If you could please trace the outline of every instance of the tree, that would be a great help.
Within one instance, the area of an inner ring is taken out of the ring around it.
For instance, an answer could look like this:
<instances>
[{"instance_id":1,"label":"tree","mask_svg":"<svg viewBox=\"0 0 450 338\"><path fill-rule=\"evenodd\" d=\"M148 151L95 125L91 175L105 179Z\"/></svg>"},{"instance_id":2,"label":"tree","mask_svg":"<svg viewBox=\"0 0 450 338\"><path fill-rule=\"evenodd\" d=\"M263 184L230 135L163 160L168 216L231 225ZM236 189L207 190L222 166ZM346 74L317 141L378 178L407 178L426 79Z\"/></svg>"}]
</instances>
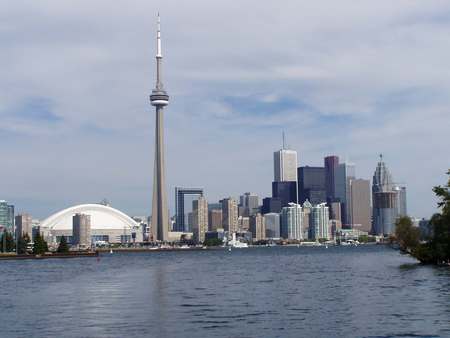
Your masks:
<instances>
[{"instance_id":1,"label":"tree","mask_svg":"<svg viewBox=\"0 0 450 338\"><path fill-rule=\"evenodd\" d=\"M58 253L67 253L69 252L69 248L65 235L61 236L60 242L58 247L57 250Z\"/></svg>"},{"instance_id":2,"label":"tree","mask_svg":"<svg viewBox=\"0 0 450 338\"><path fill-rule=\"evenodd\" d=\"M218 238L210 238L206 240L205 239L204 244L206 246L219 246L223 244L223 240Z\"/></svg>"},{"instance_id":3,"label":"tree","mask_svg":"<svg viewBox=\"0 0 450 338\"><path fill-rule=\"evenodd\" d=\"M35 237L34 239L33 254L37 255L41 255L48 251L48 247L47 243L43 238L39 232L38 232Z\"/></svg>"},{"instance_id":4,"label":"tree","mask_svg":"<svg viewBox=\"0 0 450 338\"><path fill-rule=\"evenodd\" d=\"M20 236L17 242L17 254L26 254L27 252L28 243L30 242L30 238L29 238L28 234L24 234Z\"/></svg>"},{"instance_id":5,"label":"tree","mask_svg":"<svg viewBox=\"0 0 450 338\"><path fill-rule=\"evenodd\" d=\"M410 253L419 245L420 239L420 230L416 227L414 227L410 218L406 216L399 218L396 222L396 229L395 231L396 239L402 251Z\"/></svg>"},{"instance_id":6,"label":"tree","mask_svg":"<svg viewBox=\"0 0 450 338\"><path fill-rule=\"evenodd\" d=\"M5 230L2 235L0 241L0 250L3 252L10 252L14 251L15 247L15 244L14 239L11 233Z\"/></svg>"}]
</instances>

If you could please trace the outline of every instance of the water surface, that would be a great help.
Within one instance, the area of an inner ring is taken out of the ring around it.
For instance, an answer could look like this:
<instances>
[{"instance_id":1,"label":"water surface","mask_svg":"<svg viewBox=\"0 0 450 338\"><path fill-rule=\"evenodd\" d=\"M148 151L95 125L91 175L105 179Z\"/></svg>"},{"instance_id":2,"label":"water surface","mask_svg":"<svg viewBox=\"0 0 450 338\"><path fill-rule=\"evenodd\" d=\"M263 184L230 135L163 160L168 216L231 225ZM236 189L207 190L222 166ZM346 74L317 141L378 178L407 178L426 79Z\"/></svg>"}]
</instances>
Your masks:
<instances>
[{"instance_id":1,"label":"water surface","mask_svg":"<svg viewBox=\"0 0 450 338\"><path fill-rule=\"evenodd\" d=\"M450 269L422 266L409 257L382 246L360 246L356 247L278 247L241 249L230 252L222 250L213 251L104 254L99 258L81 258L62 260L0 261L0 312L2 320L1 337L276 337L450 337Z\"/></svg>"}]
</instances>

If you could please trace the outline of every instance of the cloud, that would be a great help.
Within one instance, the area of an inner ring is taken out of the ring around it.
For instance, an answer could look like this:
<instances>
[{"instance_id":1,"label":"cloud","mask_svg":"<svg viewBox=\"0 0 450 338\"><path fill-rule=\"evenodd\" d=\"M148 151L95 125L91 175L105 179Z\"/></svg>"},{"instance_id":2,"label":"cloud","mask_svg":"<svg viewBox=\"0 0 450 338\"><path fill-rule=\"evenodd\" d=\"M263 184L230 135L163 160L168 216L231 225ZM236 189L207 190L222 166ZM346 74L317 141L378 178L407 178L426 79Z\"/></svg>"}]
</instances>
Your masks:
<instances>
[{"instance_id":1,"label":"cloud","mask_svg":"<svg viewBox=\"0 0 450 338\"><path fill-rule=\"evenodd\" d=\"M383 152L395 179L408 184L409 209L416 216L428 216L436 209L431 187L443 182L448 163L447 139L450 80L448 62L450 51L448 44L450 4L442 1L338 1L289 1L262 5L255 0L236 3L196 0L185 4L178 1L77 1L76 5L50 0L35 3L7 0L0 5L0 40L2 44L0 90L1 135L7 162L0 167L0 176L9 178L2 183L2 197L39 217L74 203L96 201L106 197L117 207L131 214L149 214L151 206L154 113L147 98L154 84L155 13L161 11L163 36L163 78L171 99L165 115L169 197L175 186L203 186L210 201L251 190L267 197L272 177L272 152L281 146L281 131L286 131L288 143L299 152L300 165L321 165L324 155L335 153L356 163L358 176L370 178L375 168L378 153Z\"/></svg>"}]
</instances>

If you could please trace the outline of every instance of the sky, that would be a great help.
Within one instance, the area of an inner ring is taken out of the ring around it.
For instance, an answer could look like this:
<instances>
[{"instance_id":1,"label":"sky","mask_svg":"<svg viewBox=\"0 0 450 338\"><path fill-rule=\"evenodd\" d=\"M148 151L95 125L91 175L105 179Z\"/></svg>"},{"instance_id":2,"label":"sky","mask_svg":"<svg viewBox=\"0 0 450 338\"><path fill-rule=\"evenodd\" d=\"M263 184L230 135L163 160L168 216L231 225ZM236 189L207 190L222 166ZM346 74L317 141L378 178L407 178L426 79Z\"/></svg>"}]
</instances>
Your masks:
<instances>
[{"instance_id":1,"label":"sky","mask_svg":"<svg viewBox=\"0 0 450 338\"><path fill-rule=\"evenodd\" d=\"M273 152L281 147L283 130L289 146L298 151L299 165L323 166L323 157L332 154L356 164L357 177L371 179L381 152L396 182L406 184L408 191L408 211L414 217L428 217L437 210L432 187L446 182L446 172L450 165L449 147L450 113L450 1L298 1L263 2L255 0L232 1L118 1L95 0L59 1L5 0L0 3L0 139L1 143L0 198L15 204L17 212L27 212L42 219L63 208L82 203L98 202L105 198L115 207L131 215L147 215L151 212L154 148L154 111L149 102L149 95L155 84L156 14L161 14L164 84L171 101L165 112L166 171L169 205L173 214L175 186L203 187L209 202L251 191L263 197L269 196L273 177Z\"/></svg>"}]
</instances>

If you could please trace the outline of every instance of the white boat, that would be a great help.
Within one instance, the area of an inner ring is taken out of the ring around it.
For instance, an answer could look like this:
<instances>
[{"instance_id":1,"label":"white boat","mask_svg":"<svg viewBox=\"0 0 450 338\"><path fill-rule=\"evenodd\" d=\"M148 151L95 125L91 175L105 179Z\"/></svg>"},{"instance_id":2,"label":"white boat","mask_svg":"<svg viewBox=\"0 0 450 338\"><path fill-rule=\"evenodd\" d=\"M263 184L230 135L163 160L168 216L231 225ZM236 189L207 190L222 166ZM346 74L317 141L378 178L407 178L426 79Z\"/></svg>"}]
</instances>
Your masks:
<instances>
[{"instance_id":1,"label":"white boat","mask_svg":"<svg viewBox=\"0 0 450 338\"><path fill-rule=\"evenodd\" d=\"M236 248L248 248L248 244L240 241L236 239L236 235L234 232L232 235L232 239L230 241L229 240L227 244L230 248L229 249L230 251L231 247Z\"/></svg>"}]
</instances>

